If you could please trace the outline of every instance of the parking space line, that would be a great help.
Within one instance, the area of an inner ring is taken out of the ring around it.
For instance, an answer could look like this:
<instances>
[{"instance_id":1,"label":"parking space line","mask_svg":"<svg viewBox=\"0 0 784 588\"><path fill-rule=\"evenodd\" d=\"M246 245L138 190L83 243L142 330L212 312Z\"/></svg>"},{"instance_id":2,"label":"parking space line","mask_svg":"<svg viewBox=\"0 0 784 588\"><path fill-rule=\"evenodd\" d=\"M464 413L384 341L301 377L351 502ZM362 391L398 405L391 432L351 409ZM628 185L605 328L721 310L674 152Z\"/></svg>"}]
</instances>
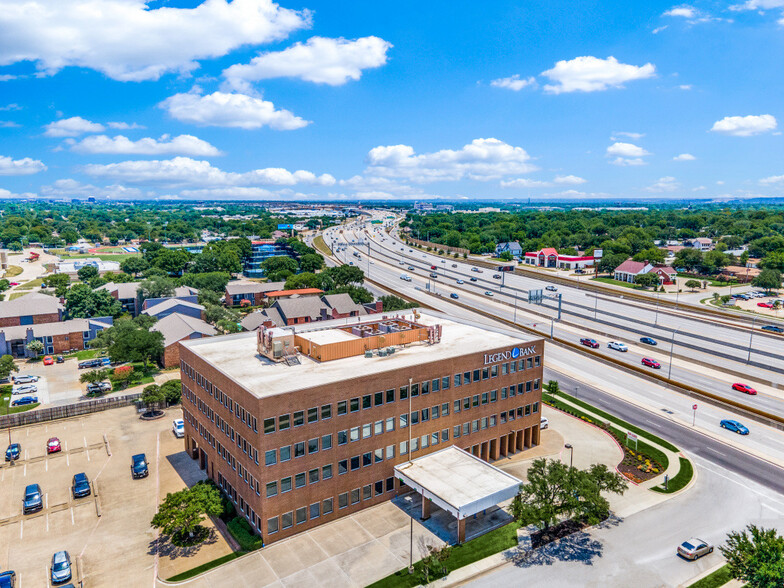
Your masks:
<instances>
[{"instance_id":1,"label":"parking space line","mask_svg":"<svg viewBox=\"0 0 784 588\"><path fill-rule=\"evenodd\" d=\"M23 535L23 520L20 520L20 540L22 539Z\"/></svg>"},{"instance_id":2,"label":"parking space line","mask_svg":"<svg viewBox=\"0 0 784 588\"><path fill-rule=\"evenodd\" d=\"M45 508L49 509L48 508L48 493L45 493Z\"/></svg>"},{"instance_id":3,"label":"parking space line","mask_svg":"<svg viewBox=\"0 0 784 588\"><path fill-rule=\"evenodd\" d=\"M66 453L66 457L67 465L70 465L69 460L69 455L70 454Z\"/></svg>"},{"instance_id":4,"label":"parking space line","mask_svg":"<svg viewBox=\"0 0 784 588\"><path fill-rule=\"evenodd\" d=\"M49 530L49 518L48 513L49 515L48 511L45 516L46 524L46 531L48 534Z\"/></svg>"},{"instance_id":5,"label":"parking space line","mask_svg":"<svg viewBox=\"0 0 784 588\"><path fill-rule=\"evenodd\" d=\"M72 524L73 525L75 525L74 515L74 511L73 507L70 507L71 516Z\"/></svg>"},{"instance_id":6,"label":"parking space line","mask_svg":"<svg viewBox=\"0 0 784 588\"><path fill-rule=\"evenodd\" d=\"M27 464L25 462L23 470L23 476L26 476L26 468Z\"/></svg>"},{"instance_id":7,"label":"parking space line","mask_svg":"<svg viewBox=\"0 0 784 588\"><path fill-rule=\"evenodd\" d=\"M48 464L49 460L47 458L45 461L45 471L48 471Z\"/></svg>"}]
</instances>

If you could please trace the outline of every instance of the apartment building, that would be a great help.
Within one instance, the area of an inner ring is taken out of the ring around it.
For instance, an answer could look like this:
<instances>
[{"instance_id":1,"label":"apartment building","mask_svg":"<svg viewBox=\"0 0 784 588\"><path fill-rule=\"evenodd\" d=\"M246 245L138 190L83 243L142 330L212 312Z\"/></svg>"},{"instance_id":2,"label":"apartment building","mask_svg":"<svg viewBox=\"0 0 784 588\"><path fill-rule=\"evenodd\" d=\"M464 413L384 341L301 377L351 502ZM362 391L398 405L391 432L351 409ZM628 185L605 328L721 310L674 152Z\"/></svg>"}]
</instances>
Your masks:
<instances>
[{"instance_id":1,"label":"apartment building","mask_svg":"<svg viewBox=\"0 0 784 588\"><path fill-rule=\"evenodd\" d=\"M182 342L180 351L186 450L227 494L267 544L381 502L409 489L395 476L394 467L454 444L489 462L539 444L543 340L521 340L519 334L450 320L436 313L402 312L358 317L356 323L330 321Z\"/></svg>"}]
</instances>

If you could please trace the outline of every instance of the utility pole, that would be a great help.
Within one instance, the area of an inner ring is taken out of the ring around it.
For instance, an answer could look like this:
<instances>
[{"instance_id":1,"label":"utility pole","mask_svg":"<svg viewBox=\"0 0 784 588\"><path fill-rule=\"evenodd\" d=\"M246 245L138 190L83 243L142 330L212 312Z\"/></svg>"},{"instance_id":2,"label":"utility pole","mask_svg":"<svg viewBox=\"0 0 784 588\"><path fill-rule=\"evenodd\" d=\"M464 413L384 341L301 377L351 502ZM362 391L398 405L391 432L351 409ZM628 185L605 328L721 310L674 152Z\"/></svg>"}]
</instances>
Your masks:
<instances>
[{"instance_id":1,"label":"utility pole","mask_svg":"<svg viewBox=\"0 0 784 588\"><path fill-rule=\"evenodd\" d=\"M752 326L750 332L750 336L748 349L748 353L746 363L748 364L750 361L750 357L751 353L754 330L754 328L755 324L758 317L754 317L753 319Z\"/></svg>"},{"instance_id":2,"label":"utility pole","mask_svg":"<svg viewBox=\"0 0 784 588\"><path fill-rule=\"evenodd\" d=\"M668 380L670 380L671 376L673 357L673 353L675 341L675 336L679 330L680 326L674 330L671 340L671 345L669 361L668 374Z\"/></svg>"}]
</instances>

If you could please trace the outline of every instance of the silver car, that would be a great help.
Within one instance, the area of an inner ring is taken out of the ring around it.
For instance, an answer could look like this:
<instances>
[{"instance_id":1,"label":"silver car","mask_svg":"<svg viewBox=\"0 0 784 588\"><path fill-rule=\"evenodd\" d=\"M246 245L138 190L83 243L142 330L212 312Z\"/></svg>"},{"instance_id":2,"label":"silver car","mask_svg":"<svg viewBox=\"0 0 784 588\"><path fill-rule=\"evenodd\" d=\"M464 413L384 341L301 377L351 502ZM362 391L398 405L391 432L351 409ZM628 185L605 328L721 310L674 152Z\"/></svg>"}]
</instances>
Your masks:
<instances>
[{"instance_id":1,"label":"silver car","mask_svg":"<svg viewBox=\"0 0 784 588\"><path fill-rule=\"evenodd\" d=\"M52 556L51 573L51 580L52 584L59 584L70 580L72 576L70 556L67 551L58 551Z\"/></svg>"},{"instance_id":2,"label":"silver car","mask_svg":"<svg viewBox=\"0 0 784 588\"><path fill-rule=\"evenodd\" d=\"M713 552L714 547L705 541L699 538L693 537L679 545L676 552L685 559L694 560Z\"/></svg>"}]
</instances>

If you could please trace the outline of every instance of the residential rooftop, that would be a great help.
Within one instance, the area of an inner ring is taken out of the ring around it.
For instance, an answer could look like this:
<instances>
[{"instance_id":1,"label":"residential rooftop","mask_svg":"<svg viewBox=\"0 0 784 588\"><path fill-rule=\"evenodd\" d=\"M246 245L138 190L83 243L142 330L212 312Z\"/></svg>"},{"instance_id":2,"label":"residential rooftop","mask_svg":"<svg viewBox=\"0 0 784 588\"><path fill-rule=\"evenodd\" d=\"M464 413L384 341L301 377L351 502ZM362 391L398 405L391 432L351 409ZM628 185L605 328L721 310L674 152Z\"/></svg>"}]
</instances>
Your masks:
<instances>
[{"instance_id":1,"label":"residential rooftop","mask_svg":"<svg viewBox=\"0 0 784 588\"><path fill-rule=\"evenodd\" d=\"M289 365L285 362L276 362L258 354L257 331L231 335L185 341L180 344L258 398L262 398L384 372L396 371L420 364L444 360L471 353L521 345L536 339L518 337L512 332L499 329L489 329L473 324L453 321L439 314L420 312L417 319L411 310L382 314L387 319L397 318L415 322L424 327L441 325L441 337L439 343L429 344L425 341L396 347L395 353L383 357L358 355L320 362L303 353L298 354L299 364ZM369 315L282 328L273 331L293 333L314 342L337 343L352 338L344 329L349 326L379 322L378 315Z\"/></svg>"}]
</instances>

